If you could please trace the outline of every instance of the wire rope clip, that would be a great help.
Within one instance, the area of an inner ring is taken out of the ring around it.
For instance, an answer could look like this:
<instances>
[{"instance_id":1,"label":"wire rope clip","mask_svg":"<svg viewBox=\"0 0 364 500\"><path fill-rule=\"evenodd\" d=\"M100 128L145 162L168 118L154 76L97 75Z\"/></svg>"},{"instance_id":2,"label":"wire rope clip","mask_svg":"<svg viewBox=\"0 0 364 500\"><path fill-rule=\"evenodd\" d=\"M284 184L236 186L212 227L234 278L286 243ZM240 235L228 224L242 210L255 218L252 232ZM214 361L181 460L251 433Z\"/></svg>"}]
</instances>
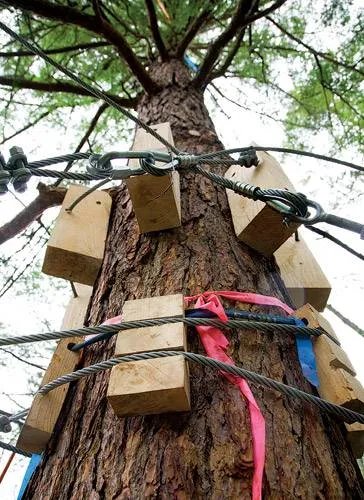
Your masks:
<instances>
[{"instance_id":1,"label":"wire rope clip","mask_svg":"<svg viewBox=\"0 0 364 500\"><path fill-rule=\"evenodd\" d=\"M111 371L107 395L108 400L116 415L120 417L161 413L186 411L190 410L190 392L188 366L183 356L176 356L122 363L114 367ZM176 323L121 331L117 337L115 352L115 356L121 356L150 351L170 350L179 351L186 351L186 327L181 321ZM125 302L123 309L123 320L128 321L169 317L184 317L184 302L182 294L147 298Z\"/></svg>"},{"instance_id":2,"label":"wire rope clip","mask_svg":"<svg viewBox=\"0 0 364 500\"><path fill-rule=\"evenodd\" d=\"M8 192L8 187L7 187L10 181L11 177L11 176L7 169L5 160L2 154L0 152L0 195L5 194Z\"/></svg>"},{"instance_id":3,"label":"wire rope clip","mask_svg":"<svg viewBox=\"0 0 364 500\"><path fill-rule=\"evenodd\" d=\"M26 191L27 187L27 183L31 176L30 170L26 167L28 164L27 158L22 148L17 146L13 146L10 150L10 157L7 166L8 169L11 173L11 180L14 187L15 191L22 193Z\"/></svg>"}]
</instances>

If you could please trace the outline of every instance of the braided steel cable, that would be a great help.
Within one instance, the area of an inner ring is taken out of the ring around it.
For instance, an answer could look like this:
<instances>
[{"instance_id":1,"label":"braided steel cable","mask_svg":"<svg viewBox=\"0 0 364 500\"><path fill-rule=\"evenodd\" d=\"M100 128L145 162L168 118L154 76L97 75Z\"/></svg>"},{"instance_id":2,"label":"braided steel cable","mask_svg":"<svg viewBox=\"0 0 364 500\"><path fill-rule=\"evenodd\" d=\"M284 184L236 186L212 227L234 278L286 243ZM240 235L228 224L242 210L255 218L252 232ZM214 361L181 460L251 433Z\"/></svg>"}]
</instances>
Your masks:
<instances>
[{"instance_id":1,"label":"braided steel cable","mask_svg":"<svg viewBox=\"0 0 364 500\"><path fill-rule=\"evenodd\" d=\"M64 155L49 158L37 161L31 162L27 165L30 167L35 168L40 168L60 163L63 163L71 161L76 161L82 159L89 159L92 153L88 152L80 152L76 153L72 153Z\"/></svg>"},{"instance_id":2,"label":"braided steel cable","mask_svg":"<svg viewBox=\"0 0 364 500\"><path fill-rule=\"evenodd\" d=\"M198 161L201 162L205 162L205 160L220 156L221 155L225 155L237 153L242 153L252 151L263 151L261 152L269 151L278 152L302 156L310 157L329 162L338 164L352 168L359 171L364 172L364 167L358 165L351 162L346 161L331 157L321 154L288 148L280 147L252 146L248 146L248 147L228 149L216 152L204 154L200 154Z\"/></svg>"},{"instance_id":3,"label":"braided steel cable","mask_svg":"<svg viewBox=\"0 0 364 500\"><path fill-rule=\"evenodd\" d=\"M24 451L8 443L3 443L5 442L0 441L0 448L2 448L8 451L25 456L31 458L32 456L32 454Z\"/></svg>"},{"instance_id":4,"label":"braided steel cable","mask_svg":"<svg viewBox=\"0 0 364 500\"><path fill-rule=\"evenodd\" d=\"M276 390L287 396L297 398L304 402L309 403L328 413L330 413L350 423L357 422L364 423L364 414L359 413L337 405L305 392L254 372L201 355L193 353L181 351L160 351L156 352L150 352L112 358L81 369L75 372L60 377L43 386L39 389L38 394L46 394L60 386L80 379L86 376L105 371L121 363L152 359L156 359L161 357L178 356L183 356L189 361L220 371L226 372L267 388Z\"/></svg>"},{"instance_id":5,"label":"braided steel cable","mask_svg":"<svg viewBox=\"0 0 364 500\"><path fill-rule=\"evenodd\" d=\"M316 336L323 334L322 330L307 327L283 324L235 319L230 319L225 322L218 319L208 318L165 317L167 318L148 319L133 321L127 321L112 325L102 325L73 329L22 336L6 337L0 338L0 346L24 344L24 343L75 337L79 336L99 334L110 334L110 336L124 330L163 325L181 322L189 326L213 326L224 329L229 329L234 328L239 329L256 330L271 333L294 333L298 332Z\"/></svg>"},{"instance_id":6,"label":"braided steel cable","mask_svg":"<svg viewBox=\"0 0 364 500\"><path fill-rule=\"evenodd\" d=\"M227 189L230 189L237 193L254 200L260 200L272 206L278 211L282 212L282 207L280 203L287 205L298 215L302 217L306 217L308 204L305 195L298 193L293 193L283 189L265 189L249 184L231 180L204 169L199 164L191 167L192 170L200 174ZM284 215L289 215L286 210L283 211Z\"/></svg>"},{"instance_id":7,"label":"braided steel cable","mask_svg":"<svg viewBox=\"0 0 364 500\"><path fill-rule=\"evenodd\" d=\"M0 28L11 37L23 45L34 54L40 57L49 64L56 68L75 82L89 93L97 98L102 100L117 110L136 123L136 124L154 137L171 151L178 154L179 150L172 145L152 128L131 113L103 91L96 88L81 79L74 73L47 55L38 47L27 40L21 35L12 30L2 22L0 20Z\"/></svg>"},{"instance_id":8,"label":"braided steel cable","mask_svg":"<svg viewBox=\"0 0 364 500\"><path fill-rule=\"evenodd\" d=\"M55 178L65 180L76 180L83 181L87 180L88 181L105 179L109 174L100 174L80 173L59 171L55 171L46 169L30 168L27 167L33 176Z\"/></svg>"}]
</instances>

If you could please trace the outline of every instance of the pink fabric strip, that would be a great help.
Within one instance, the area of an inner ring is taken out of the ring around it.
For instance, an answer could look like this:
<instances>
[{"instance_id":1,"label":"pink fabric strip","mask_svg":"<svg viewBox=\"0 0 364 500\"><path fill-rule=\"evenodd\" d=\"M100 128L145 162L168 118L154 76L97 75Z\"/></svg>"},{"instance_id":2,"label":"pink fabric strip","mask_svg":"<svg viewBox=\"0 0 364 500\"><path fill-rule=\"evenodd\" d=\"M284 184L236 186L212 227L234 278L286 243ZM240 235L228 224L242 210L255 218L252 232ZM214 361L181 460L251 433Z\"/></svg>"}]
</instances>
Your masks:
<instances>
[{"instance_id":1,"label":"pink fabric strip","mask_svg":"<svg viewBox=\"0 0 364 500\"><path fill-rule=\"evenodd\" d=\"M222 372L222 375L231 383L237 386L248 403L251 424L253 448L254 470L252 486L252 496L253 500L261 500L262 496L262 488L265 458L265 420L247 382L242 378ZM291 314L293 310L277 298L251 293L224 291L213 292L213 290L202 294L184 298L186 305L195 300L195 308L206 309L215 313L223 322L228 320L220 300L219 296L235 301L264 305L277 306L284 310L286 313ZM228 340L222 331L216 327L208 326L200 326L196 327L205 350L209 357L234 365L234 361L227 355L226 350L229 344Z\"/></svg>"}]
</instances>

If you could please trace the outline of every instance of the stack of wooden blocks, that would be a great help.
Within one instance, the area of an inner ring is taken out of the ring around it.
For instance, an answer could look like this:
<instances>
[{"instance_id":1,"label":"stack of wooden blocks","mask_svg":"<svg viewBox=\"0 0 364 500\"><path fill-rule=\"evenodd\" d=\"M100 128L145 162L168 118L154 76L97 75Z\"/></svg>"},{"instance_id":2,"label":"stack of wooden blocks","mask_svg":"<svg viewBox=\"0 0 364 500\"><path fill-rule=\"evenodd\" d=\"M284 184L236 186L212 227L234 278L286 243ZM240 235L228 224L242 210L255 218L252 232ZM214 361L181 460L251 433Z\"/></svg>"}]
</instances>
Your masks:
<instances>
[{"instance_id":1,"label":"stack of wooden blocks","mask_svg":"<svg viewBox=\"0 0 364 500\"><path fill-rule=\"evenodd\" d=\"M314 345L319 381L319 385L318 390L320 397L338 405L351 409L360 413L364 413L364 389L360 382L357 380L355 371L345 351L325 334L326 332L338 342L337 336L330 324L324 317L309 304L307 304L294 312L294 316L300 318L306 322L309 327L321 329L324 333L314 340ZM348 434L348 439L350 443L355 457L360 459L364 452L364 424L355 423L353 424L345 424Z\"/></svg>"}]
</instances>

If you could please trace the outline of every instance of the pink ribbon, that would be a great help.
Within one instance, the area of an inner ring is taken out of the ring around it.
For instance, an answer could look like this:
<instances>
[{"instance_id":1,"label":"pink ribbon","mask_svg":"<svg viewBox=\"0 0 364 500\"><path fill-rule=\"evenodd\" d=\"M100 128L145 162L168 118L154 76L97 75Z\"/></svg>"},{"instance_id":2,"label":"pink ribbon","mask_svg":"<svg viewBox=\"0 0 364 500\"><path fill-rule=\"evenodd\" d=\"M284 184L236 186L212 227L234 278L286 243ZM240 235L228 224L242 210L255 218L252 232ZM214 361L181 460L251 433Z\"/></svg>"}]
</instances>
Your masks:
<instances>
[{"instance_id":1,"label":"pink ribbon","mask_svg":"<svg viewBox=\"0 0 364 500\"><path fill-rule=\"evenodd\" d=\"M251 425L253 449L254 470L252 486L252 496L253 500L261 500L262 496L262 487L265 458L265 420L247 382L242 378L227 373L221 372L224 377L231 383L237 386L248 403ZM217 317L223 321L227 321L228 319L221 303L219 296L235 301L264 305L276 306L291 314L293 310L277 298L251 293L224 291L215 292L212 291L189 297L185 297L185 303L188 304L193 301L196 301L194 308L206 309L217 315ZM234 361L227 355L226 350L229 345L229 341L221 330L213 326L196 326L202 343L208 356L214 359L227 363L231 365L235 365Z\"/></svg>"}]
</instances>

